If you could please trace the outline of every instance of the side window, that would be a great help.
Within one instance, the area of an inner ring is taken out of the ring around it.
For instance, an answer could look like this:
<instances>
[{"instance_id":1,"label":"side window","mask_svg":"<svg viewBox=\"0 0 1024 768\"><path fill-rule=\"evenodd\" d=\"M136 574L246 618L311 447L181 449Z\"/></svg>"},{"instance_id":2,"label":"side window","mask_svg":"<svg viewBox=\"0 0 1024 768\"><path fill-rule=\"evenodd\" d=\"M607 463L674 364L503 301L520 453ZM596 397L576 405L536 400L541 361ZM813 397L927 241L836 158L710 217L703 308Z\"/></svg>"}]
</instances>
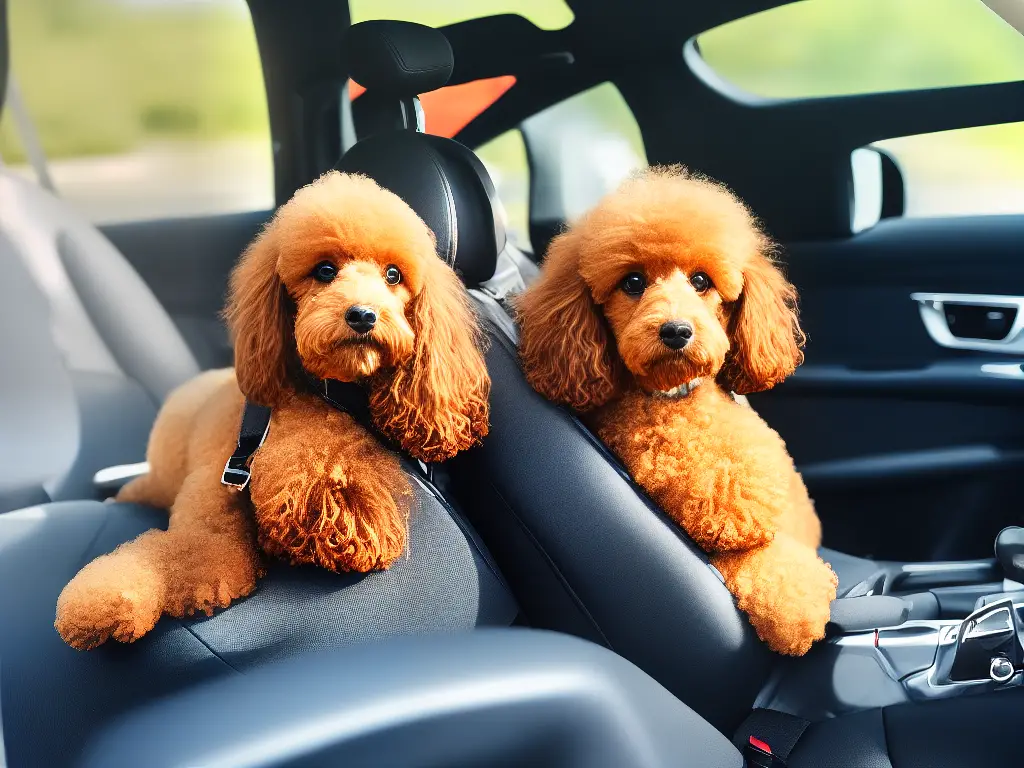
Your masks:
<instances>
[{"instance_id":1,"label":"side window","mask_svg":"<svg viewBox=\"0 0 1024 768\"><path fill-rule=\"evenodd\" d=\"M491 173L508 215L510 236L515 244L541 255L550 237L565 223L581 215L635 170L647 166L646 153L637 123L617 88L612 83L604 83L550 107L527 119L519 128L511 130L476 149ZM530 242L530 221L542 234L543 242Z\"/></svg>"},{"instance_id":2,"label":"side window","mask_svg":"<svg viewBox=\"0 0 1024 768\"><path fill-rule=\"evenodd\" d=\"M1013 213L1024 213L1024 122L946 131L891 139L875 144L891 155L899 167L904 180L906 216L923 217Z\"/></svg>"},{"instance_id":3,"label":"side window","mask_svg":"<svg viewBox=\"0 0 1024 768\"><path fill-rule=\"evenodd\" d=\"M529 205L529 167L525 144L521 131L517 128L506 132L474 150L487 169L506 213L506 231L511 242L520 248L530 250Z\"/></svg>"},{"instance_id":4,"label":"side window","mask_svg":"<svg viewBox=\"0 0 1024 768\"><path fill-rule=\"evenodd\" d=\"M50 175L59 194L97 223L270 209L274 203L272 150L260 57L245 0L182 3L93 0L8 0L13 78L49 166ZM0 158L16 172L33 175L19 130L9 107L0 123Z\"/></svg>"},{"instance_id":5,"label":"side window","mask_svg":"<svg viewBox=\"0 0 1024 768\"><path fill-rule=\"evenodd\" d=\"M806 0L785 3L701 33L696 39L703 60L724 79L744 91L768 98L798 98L969 85L1019 80L1024 74L1024 39L980 0Z\"/></svg>"}]
</instances>

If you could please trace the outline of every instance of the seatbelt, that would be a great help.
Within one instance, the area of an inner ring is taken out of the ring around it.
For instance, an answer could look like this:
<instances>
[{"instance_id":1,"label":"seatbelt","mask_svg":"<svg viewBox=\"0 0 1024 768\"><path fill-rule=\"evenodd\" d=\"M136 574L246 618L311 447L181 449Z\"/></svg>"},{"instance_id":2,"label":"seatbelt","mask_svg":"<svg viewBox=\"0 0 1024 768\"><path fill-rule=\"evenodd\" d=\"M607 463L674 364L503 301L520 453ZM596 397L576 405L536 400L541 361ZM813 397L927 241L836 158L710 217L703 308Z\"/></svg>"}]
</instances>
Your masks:
<instances>
[{"instance_id":1,"label":"seatbelt","mask_svg":"<svg viewBox=\"0 0 1024 768\"><path fill-rule=\"evenodd\" d=\"M733 743L743 754L750 768L785 768L791 753L809 725L809 721L787 713L769 709L754 708L736 732Z\"/></svg>"},{"instance_id":2,"label":"seatbelt","mask_svg":"<svg viewBox=\"0 0 1024 768\"><path fill-rule=\"evenodd\" d=\"M10 110L13 118L16 131L21 141L24 150L37 178L38 184L45 189L56 194L56 189L49 171L47 160L37 133L21 94L20 89L14 77L13 72L9 72L6 95L6 108Z\"/></svg>"},{"instance_id":3,"label":"seatbelt","mask_svg":"<svg viewBox=\"0 0 1024 768\"><path fill-rule=\"evenodd\" d=\"M246 400L235 450L225 465L221 480L223 484L240 491L246 488L250 479L250 466L252 458L265 441L270 428L272 409ZM309 376L310 388L327 403L350 416L354 421L368 431L384 446L398 453L404 453L401 448L379 431L373 422L369 407L368 397L363 387L357 384L332 380L322 380ZM417 460L417 464L427 480L432 480L431 468L423 462Z\"/></svg>"}]
</instances>

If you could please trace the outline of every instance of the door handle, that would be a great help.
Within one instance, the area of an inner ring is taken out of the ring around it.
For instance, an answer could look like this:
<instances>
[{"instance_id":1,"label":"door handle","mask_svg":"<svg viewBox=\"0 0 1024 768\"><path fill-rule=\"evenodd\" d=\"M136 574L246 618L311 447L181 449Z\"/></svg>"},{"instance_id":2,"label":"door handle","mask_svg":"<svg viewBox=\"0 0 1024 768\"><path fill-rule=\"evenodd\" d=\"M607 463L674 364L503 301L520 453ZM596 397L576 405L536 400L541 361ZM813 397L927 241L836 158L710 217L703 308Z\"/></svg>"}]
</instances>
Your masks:
<instances>
[{"instance_id":1,"label":"door handle","mask_svg":"<svg viewBox=\"0 0 1024 768\"><path fill-rule=\"evenodd\" d=\"M991 295L943 293L913 293L910 298L917 302L922 322L933 341L942 347L1014 354L1024 352L1024 297Z\"/></svg>"}]
</instances>

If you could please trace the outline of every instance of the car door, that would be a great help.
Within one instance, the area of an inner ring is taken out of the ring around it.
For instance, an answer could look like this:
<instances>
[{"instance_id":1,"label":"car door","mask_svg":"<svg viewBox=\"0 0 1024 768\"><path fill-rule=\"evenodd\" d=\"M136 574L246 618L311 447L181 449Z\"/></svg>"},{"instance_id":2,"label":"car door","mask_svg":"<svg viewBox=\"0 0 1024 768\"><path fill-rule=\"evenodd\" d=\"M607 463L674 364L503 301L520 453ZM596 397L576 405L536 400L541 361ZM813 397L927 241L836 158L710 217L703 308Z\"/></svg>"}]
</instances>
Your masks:
<instances>
[{"instance_id":1,"label":"car door","mask_svg":"<svg viewBox=\"0 0 1024 768\"><path fill-rule=\"evenodd\" d=\"M727 183L743 196L781 245L780 256L801 297L802 322L807 334L806 361L791 379L769 392L751 397L751 404L785 439L822 516L825 545L854 554L904 560L991 557L994 537L1003 525L1023 523L1019 495L1024 446L1024 349L1020 337L1024 284L1024 37L979 1L866 0L860 3L830 4L811 0L724 23L724 10L684 45L682 70L672 83L639 82L626 90L647 132L652 161L685 161ZM649 126L649 117L661 91L659 124Z\"/></svg>"},{"instance_id":2,"label":"car door","mask_svg":"<svg viewBox=\"0 0 1024 768\"><path fill-rule=\"evenodd\" d=\"M903 218L882 222L870 230L843 241L791 244L786 249L789 275L801 292L803 324L809 339L805 363L790 380L768 394L751 398L753 406L783 435L823 518L826 545L848 552L882 558L928 560L990 556L993 539L1002 526L1021 523L1020 475L1024 460L1024 346L1020 345L1024 280L1024 216L981 216L942 218Z\"/></svg>"}]
</instances>

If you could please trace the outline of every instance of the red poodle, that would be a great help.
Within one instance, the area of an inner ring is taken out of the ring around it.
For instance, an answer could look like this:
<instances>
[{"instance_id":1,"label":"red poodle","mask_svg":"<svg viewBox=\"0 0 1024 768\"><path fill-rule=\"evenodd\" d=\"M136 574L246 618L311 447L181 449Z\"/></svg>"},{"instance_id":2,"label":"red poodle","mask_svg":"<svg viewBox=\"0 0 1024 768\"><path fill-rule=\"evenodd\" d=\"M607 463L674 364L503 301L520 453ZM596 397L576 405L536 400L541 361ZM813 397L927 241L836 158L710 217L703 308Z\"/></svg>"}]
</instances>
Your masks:
<instances>
[{"instance_id":1,"label":"red poodle","mask_svg":"<svg viewBox=\"0 0 1024 768\"><path fill-rule=\"evenodd\" d=\"M838 581L829 566L816 555L822 531L811 501L780 436L732 395L766 390L786 378L802 361L803 334L798 323L795 291L771 260L771 246L744 205L724 187L675 167L650 170L626 182L551 244L540 279L516 302L521 329L521 356L528 379L540 395L575 408L654 499L706 552L761 638L776 652L801 656L823 635Z\"/></svg>"},{"instance_id":2,"label":"red poodle","mask_svg":"<svg viewBox=\"0 0 1024 768\"><path fill-rule=\"evenodd\" d=\"M416 459L439 462L478 442L487 433L489 382L480 347L479 327L459 277L437 256L432 232L403 201L369 179L332 172L296 193L251 245L232 274L226 317L235 338L235 369L204 373L172 393L158 417L148 446L149 473L126 486L117 498L171 509L168 530L151 530L87 565L63 590L57 605L56 629L71 646L88 650L109 639L132 642L151 630L161 615L207 613L253 591L263 570L257 544L270 555L339 571L385 569L403 553L412 492L396 456L351 417L318 396L311 379L362 383L375 427ZM245 399L273 408L269 432L251 463L251 484L242 494L221 483L221 472L234 449Z\"/></svg>"}]
</instances>

